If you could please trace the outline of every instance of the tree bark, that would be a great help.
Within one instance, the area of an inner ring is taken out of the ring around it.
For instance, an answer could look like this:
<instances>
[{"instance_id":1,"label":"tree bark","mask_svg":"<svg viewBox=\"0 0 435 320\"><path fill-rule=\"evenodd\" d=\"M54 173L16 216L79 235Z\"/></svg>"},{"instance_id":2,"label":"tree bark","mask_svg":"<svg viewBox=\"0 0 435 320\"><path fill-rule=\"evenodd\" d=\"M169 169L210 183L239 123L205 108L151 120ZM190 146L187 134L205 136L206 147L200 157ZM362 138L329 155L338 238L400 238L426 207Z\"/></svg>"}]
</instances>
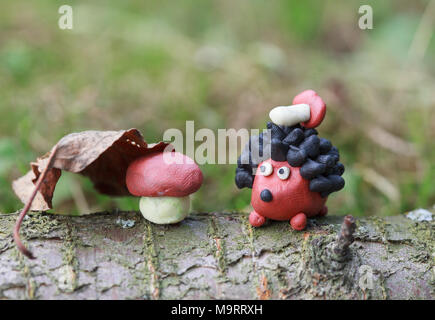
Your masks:
<instances>
[{"instance_id":1,"label":"tree bark","mask_svg":"<svg viewBox=\"0 0 435 320\"><path fill-rule=\"evenodd\" d=\"M261 228L250 227L246 213L214 213L193 215L177 225L155 225L145 220L136 212L108 212L76 217L33 212L24 220L21 232L23 239L36 256L35 260L26 259L17 250L11 237L17 214L0 214L0 299L431 299L435 299L434 232L435 222L415 222L403 216L358 219L353 241L345 256L336 257L337 244L350 244L339 234L343 218L331 216L310 220L304 232L293 231L287 222L269 222Z\"/></svg>"}]
</instances>

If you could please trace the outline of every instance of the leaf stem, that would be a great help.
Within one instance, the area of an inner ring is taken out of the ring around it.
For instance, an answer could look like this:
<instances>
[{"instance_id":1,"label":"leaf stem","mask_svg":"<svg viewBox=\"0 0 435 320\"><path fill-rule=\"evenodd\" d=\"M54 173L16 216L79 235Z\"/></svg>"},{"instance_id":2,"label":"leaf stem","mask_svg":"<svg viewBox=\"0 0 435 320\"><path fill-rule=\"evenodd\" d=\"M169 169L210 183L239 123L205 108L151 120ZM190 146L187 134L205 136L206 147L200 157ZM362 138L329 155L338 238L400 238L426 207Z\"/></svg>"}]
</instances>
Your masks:
<instances>
[{"instance_id":1,"label":"leaf stem","mask_svg":"<svg viewBox=\"0 0 435 320\"><path fill-rule=\"evenodd\" d=\"M46 168L43 171L38 178L33 191L30 197L27 201L23 209L18 217L14 228L13 237L19 251L24 255L30 259L35 259L35 257L30 250L29 251L21 241L19 232L23 220L30 208L34 199L44 180L48 172L52 167L54 161L55 155L57 151L58 145L56 144L51 151Z\"/></svg>"}]
</instances>

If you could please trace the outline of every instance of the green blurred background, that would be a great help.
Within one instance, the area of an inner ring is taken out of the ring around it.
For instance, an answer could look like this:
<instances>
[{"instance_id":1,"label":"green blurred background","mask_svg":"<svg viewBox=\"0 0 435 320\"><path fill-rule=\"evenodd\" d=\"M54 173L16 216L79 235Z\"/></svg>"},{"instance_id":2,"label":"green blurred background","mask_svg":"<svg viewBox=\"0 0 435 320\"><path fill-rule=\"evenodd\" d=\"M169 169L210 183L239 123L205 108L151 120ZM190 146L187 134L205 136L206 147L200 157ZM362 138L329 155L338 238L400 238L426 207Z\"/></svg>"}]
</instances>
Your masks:
<instances>
[{"instance_id":1,"label":"green blurred background","mask_svg":"<svg viewBox=\"0 0 435 320\"><path fill-rule=\"evenodd\" d=\"M160 141L166 128L185 128L185 120L195 120L195 128L264 128L271 107L290 103L297 93L310 88L316 90L328 104L327 117L319 129L320 135L329 139L339 148L346 168L344 190L331 196L328 204L333 214L374 215L391 215L418 207L432 207L435 202L435 41L433 35L435 15L435 1L384 0L380 1L260 1L256 0L184 1L1 1L0 8L0 212L14 212L23 206L12 192L11 181L28 171L30 162L50 149L60 138L68 133L90 129L111 130L138 128L148 142ZM235 165L204 165L205 182L193 201L195 211L249 210L250 190L237 190L234 184ZM55 193L54 206L56 212L76 213L117 208L125 210L138 209L138 198L112 198L97 194L88 180L78 175L63 173ZM374 15L374 30L360 30L358 8L364 4L371 4ZM60 30L58 9L63 3L73 7L74 30Z\"/></svg>"}]
</instances>

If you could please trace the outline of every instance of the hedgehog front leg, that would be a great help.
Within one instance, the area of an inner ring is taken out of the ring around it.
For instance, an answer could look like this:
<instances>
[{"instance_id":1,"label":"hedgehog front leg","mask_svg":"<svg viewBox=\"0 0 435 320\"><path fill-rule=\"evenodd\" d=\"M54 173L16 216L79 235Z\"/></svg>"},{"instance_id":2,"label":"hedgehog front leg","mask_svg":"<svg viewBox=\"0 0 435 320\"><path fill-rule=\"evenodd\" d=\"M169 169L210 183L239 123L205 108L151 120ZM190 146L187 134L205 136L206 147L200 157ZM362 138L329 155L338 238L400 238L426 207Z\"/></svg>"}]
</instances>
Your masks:
<instances>
[{"instance_id":1,"label":"hedgehog front leg","mask_svg":"<svg viewBox=\"0 0 435 320\"><path fill-rule=\"evenodd\" d=\"M317 216L320 217L326 216L328 212L328 208L327 206L323 206L323 207L320 211Z\"/></svg>"},{"instance_id":2,"label":"hedgehog front leg","mask_svg":"<svg viewBox=\"0 0 435 320\"><path fill-rule=\"evenodd\" d=\"M249 221L251 225L255 227L259 227L263 225L265 223L266 219L254 210L250 213L249 217Z\"/></svg>"},{"instance_id":3,"label":"hedgehog front leg","mask_svg":"<svg viewBox=\"0 0 435 320\"><path fill-rule=\"evenodd\" d=\"M301 212L297 214L291 218L290 223L291 227L295 230L300 231L306 228L307 218L305 214Z\"/></svg>"}]
</instances>

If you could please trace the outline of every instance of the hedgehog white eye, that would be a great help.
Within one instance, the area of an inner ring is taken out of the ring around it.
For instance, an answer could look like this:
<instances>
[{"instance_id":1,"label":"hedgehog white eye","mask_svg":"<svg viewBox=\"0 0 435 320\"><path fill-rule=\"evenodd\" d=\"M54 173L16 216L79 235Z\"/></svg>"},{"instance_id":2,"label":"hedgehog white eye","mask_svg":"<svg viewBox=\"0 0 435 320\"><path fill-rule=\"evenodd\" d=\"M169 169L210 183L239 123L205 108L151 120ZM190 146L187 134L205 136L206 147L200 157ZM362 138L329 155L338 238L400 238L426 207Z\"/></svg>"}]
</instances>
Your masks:
<instances>
[{"instance_id":1,"label":"hedgehog white eye","mask_svg":"<svg viewBox=\"0 0 435 320\"><path fill-rule=\"evenodd\" d=\"M286 180L289 177L290 173L290 169L288 167L284 166L280 168L279 168L277 172L277 176L282 180Z\"/></svg>"},{"instance_id":2,"label":"hedgehog white eye","mask_svg":"<svg viewBox=\"0 0 435 320\"><path fill-rule=\"evenodd\" d=\"M272 165L268 162L264 162L259 168L259 174L264 176L268 176L272 174L273 170Z\"/></svg>"}]
</instances>

